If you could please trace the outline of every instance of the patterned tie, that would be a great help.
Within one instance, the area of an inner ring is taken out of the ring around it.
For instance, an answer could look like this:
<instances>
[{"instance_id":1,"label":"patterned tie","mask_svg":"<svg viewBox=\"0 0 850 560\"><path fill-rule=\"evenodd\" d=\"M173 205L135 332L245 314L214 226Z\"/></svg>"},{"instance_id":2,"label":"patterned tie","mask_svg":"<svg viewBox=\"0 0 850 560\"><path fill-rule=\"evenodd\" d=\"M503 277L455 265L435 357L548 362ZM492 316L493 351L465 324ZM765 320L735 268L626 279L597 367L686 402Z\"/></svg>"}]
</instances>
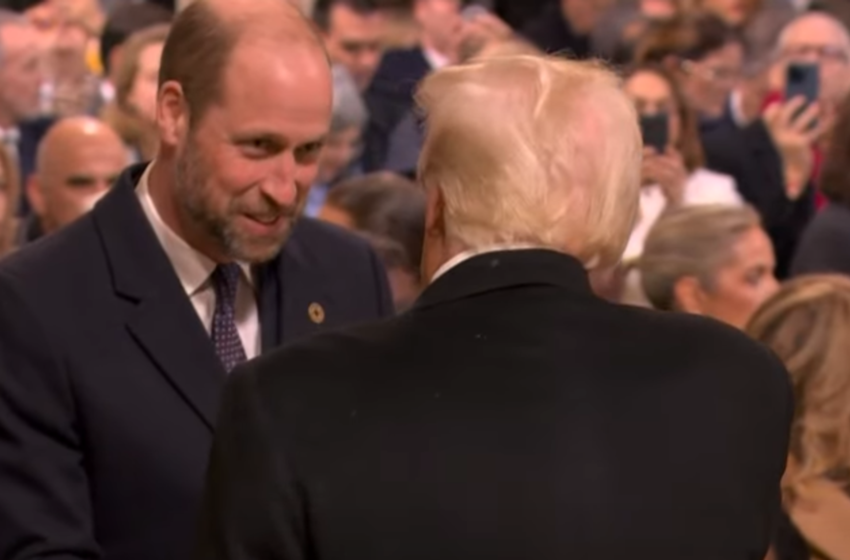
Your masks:
<instances>
[{"instance_id":1,"label":"patterned tie","mask_svg":"<svg viewBox=\"0 0 850 560\"><path fill-rule=\"evenodd\" d=\"M216 301L211 330L211 336L214 342L215 350L225 369L229 374L234 367L247 360L246 354L237 330L236 323L235 303L241 270L238 264L233 263L224 265L219 265L214 271L211 277L216 297Z\"/></svg>"}]
</instances>

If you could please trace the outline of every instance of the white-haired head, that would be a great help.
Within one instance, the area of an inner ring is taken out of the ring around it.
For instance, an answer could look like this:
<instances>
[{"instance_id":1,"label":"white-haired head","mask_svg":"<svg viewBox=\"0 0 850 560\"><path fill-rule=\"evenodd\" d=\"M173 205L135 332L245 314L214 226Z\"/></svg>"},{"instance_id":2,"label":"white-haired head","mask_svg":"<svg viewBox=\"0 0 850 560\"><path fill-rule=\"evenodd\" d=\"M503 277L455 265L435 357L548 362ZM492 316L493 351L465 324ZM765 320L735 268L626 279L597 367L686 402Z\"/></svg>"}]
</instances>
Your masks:
<instances>
[{"instance_id":1,"label":"white-haired head","mask_svg":"<svg viewBox=\"0 0 850 560\"><path fill-rule=\"evenodd\" d=\"M429 193L428 240L442 235L443 259L463 250L480 250L494 246L517 244L554 249L575 256L589 268L612 264L620 259L637 214L640 178L641 138L633 105L622 91L620 79L599 63L574 61L552 56L517 55L495 57L438 71L424 81L418 93L418 102L426 117L426 136L419 166L419 176ZM429 263L426 253L425 276L441 263Z\"/></svg>"}]
</instances>

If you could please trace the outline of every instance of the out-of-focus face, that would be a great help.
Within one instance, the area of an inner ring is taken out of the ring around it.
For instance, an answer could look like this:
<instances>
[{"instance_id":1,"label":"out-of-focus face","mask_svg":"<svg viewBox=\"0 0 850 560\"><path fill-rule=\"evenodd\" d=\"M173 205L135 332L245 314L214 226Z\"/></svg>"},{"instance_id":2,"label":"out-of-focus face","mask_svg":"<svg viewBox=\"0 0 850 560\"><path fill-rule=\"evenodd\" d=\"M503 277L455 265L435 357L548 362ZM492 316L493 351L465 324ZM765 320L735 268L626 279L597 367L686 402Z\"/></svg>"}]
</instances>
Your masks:
<instances>
[{"instance_id":1,"label":"out-of-focus face","mask_svg":"<svg viewBox=\"0 0 850 560\"><path fill-rule=\"evenodd\" d=\"M319 160L317 183L326 184L338 178L349 167L356 157L360 150L361 132L358 127L349 127L329 134Z\"/></svg>"},{"instance_id":2,"label":"out-of-focus face","mask_svg":"<svg viewBox=\"0 0 850 560\"><path fill-rule=\"evenodd\" d=\"M327 204L324 204L320 210L318 217L321 220L337 225L346 229L354 229L354 222L352 216L346 211L335 206Z\"/></svg>"},{"instance_id":3,"label":"out-of-focus face","mask_svg":"<svg viewBox=\"0 0 850 560\"><path fill-rule=\"evenodd\" d=\"M156 121L156 111L158 80L159 67L164 43L155 43L145 47L140 53L138 64L138 70L128 97L128 101L141 117L152 123Z\"/></svg>"},{"instance_id":4,"label":"out-of-focus face","mask_svg":"<svg viewBox=\"0 0 850 560\"><path fill-rule=\"evenodd\" d=\"M562 9L570 23L571 28L577 33L581 35L589 34L613 4L613 0L561 0Z\"/></svg>"},{"instance_id":5,"label":"out-of-focus face","mask_svg":"<svg viewBox=\"0 0 850 560\"><path fill-rule=\"evenodd\" d=\"M822 16L811 16L793 24L784 34L785 41L781 48L779 60L771 68L771 83L783 92L785 88L787 66L792 63L818 64L820 76L820 99L828 106L837 106L850 92L850 40L845 32L833 22Z\"/></svg>"},{"instance_id":6,"label":"out-of-focus face","mask_svg":"<svg viewBox=\"0 0 850 560\"><path fill-rule=\"evenodd\" d=\"M30 25L11 24L0 27L0 39L3 49L3 56L0 60L0 118L11 119L11 124L35 117L39 114L40 96L40 88L43 80L42 51L35 29Z\"/></svg>"},{"instance_id":7,"label":"out-of-focus face","mask_svg":"<svg viewBox=\"0 0 850 560\"><path fill-rule=\"evenodd\" d=\"M106 193L129 162L127 151L116 134L79 134L74 142L66 142L58 149L52 150L48 160L41 163L35 179L40 196L33 198L35 211L45 232L53 232L73 222L91 209L96 201Z\"/></svg>"},{"instance_id":8,"label":"out-of-focus face","mask_svg":"<svg viewBox=\"0 0 850 560\"><path fill-rule=\"evenodd\" d=\"M693 110L702 115L717 117L722 116L725 110L726 104L733 89L740 83L744 59L744 53L742 45L736 42L732 42L709 54L700 61L683 61L681 85L684 94Z\"/></svg>"},{"instance_id":9,"label":"out-of-focus face","mask_svg":"<svg viewBox=\"0 0 850 560\"><path fill-rule=\"evenodd\" d=\"M648 19L662 20L671 18L677 14L678 10L678 6L676 0L641 0L639 3L639 8L642 15Z\"/></svg>"},{"instance_id":10,"label":"out-of-focus face","mask_svg":"<svg viewBox=\"0 0 850 560\"><path fill-rule=\"evenodd\" d=\"M759 8L759 0L702 0L702 8L715 14L722 19L729 25L733 27L738 27L746 23L750 18Z\"/></svg>"},{"instance_id":11,"label":"out-of-focus face","mask_svg":"<svg viewBox=\"0 0 850 560\"><path fill-rule=\"evenodd\" d=\"M736 327L743 329L753 314L761 304L778 290L779 286L774 274L775 262L773 248L770 240L761 227L755 227L742 235L734 246L732 259L716 273L713 284L701 294L701 314L715 318Z\"/></svg>"},{"instance_id":12,"label":"out-of-focus face","mask_svg":"<svg viewBox=\"0 0 850 560\"><path fill-rule=\"evenodd\" d=\"M379 65L383 52L383 42L386 31L386 19L383 12L359 13L344 5L335 5L330 9L328 30L322 34L328 54L333 63L342 65L349 71L361 91L365 90L370 84Z\"/></svg>"},{"instance_id":13,"label":"out-of-focus face","mask_svg":"<svg viewBox=\"0 0 850 560\"><path fill-rule=\"evenodd\" d=\"M463 25L460 13L461 4L460 0L417 0L415 7L415 17L420 27L422 35L429 44L444 54L455 54L459 47Z\"/></svg>"},{"instance_id":14,"label":"out-of-focus face","mask_svg":"<svg viewBox=\"0 0 850 560\"><path fill-rule=\"evenodd\" d=\"M320 153L329 127L332 103L330 70L321 50L314 45L292 44L281 45L285 56L263 43L245 39L233 52L223 76L223 97L221 102L211 104L191 131L185 118L178 119L176 177L174 200L185 239L219 263L234 260L252 263L267 261L279 252L304 206L307 194L316 177ZM172 109L168 104L161 113L167 116ZM160 98L163 103L168 102L164 93Z\"/></svg>"},{"instance_id":15,"label":"out-of-focus face","mask_svg":"<svg viewBox=\"0 0 850 560\"><path fill-rule=\"evenodd\" d=\"M635 104L637 112L641 115L649 116L663 113L668 115L669 128L668 135L671 145L678 146L681 133L681 120L679 116L679 109L669 83L657 73L649 71L638 71L625 82L624 88L627 95Z\"/></svg>"}]
</instances>

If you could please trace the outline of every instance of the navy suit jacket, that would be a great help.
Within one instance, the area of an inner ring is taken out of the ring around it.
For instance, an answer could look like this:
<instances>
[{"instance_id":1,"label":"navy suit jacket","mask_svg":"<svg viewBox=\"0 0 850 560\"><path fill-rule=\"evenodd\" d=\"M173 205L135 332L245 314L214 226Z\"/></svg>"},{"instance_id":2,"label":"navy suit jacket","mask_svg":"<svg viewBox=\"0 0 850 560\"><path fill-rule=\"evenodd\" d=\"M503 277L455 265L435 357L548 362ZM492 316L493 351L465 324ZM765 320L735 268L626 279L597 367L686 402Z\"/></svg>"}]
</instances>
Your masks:
<instances>
[{"instance_id":1,"label":"navy suit jacket","mask_svg":"<svg viewBox=\"0 0 850 560\"><path fill-rule=\"evenodd\" d=\"M61 231L25 247L0 263L0 558L6 560L39 559L184 560L189 554L219 399L226 376L206 332L133 192L143 167L137 165L124 173L110 193L87 215ZM300 222L278 258L256 269L263 350L341 325L379 318L392 312L385 274L366 242L332 226L305 219Z\"/></svg>"},{"instance_id":2,"label":"navy suit jacket","mask_svg":"<svg viewBox=\"0 0 850 560\"><path fill-rule=\"evenodd\" d=\"M431 72L431 68L420 47L410 49L393 50L384 54L381 63L371 84L364 95L370 118L364 134L364 150L362 162L365 173L384 169L388 154L392 135L401 121L408 115L414 104L414 93L420 81Z\"/></svg>"}]
</instances>

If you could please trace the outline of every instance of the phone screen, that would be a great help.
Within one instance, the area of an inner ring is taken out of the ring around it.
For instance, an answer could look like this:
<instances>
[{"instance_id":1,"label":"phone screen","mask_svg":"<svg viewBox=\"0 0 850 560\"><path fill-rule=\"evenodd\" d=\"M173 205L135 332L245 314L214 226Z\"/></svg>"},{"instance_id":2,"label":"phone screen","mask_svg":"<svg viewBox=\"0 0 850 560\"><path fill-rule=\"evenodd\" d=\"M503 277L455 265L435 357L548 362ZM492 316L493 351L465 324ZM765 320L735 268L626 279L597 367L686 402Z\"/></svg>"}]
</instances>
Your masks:
<instances>
[{"instance_id":1,"label":"phone screen","mask_svg":"<svg viewBox=\"0 0 850 560\"><path fill-rule=\"evenodd\" d=\"M819 96L819 66L815 64L792 63L788 65L786 72L786 82L785 99L788 101L796 97L804 97L807 105L817 100Z\"/></svg>"},{"instance_id":2,"label":"phone screen","mask_svg":"<svg viewBox=\"0 0 850 560\"><path fill-rule=\"evenodd\" d=\"M668 144L669 128L669 118L666 112L657 114L640 116L640 127L643 139L644 146L651 147L655 149L659 154L665 152Z\"/></svg>"}]
</instances>

